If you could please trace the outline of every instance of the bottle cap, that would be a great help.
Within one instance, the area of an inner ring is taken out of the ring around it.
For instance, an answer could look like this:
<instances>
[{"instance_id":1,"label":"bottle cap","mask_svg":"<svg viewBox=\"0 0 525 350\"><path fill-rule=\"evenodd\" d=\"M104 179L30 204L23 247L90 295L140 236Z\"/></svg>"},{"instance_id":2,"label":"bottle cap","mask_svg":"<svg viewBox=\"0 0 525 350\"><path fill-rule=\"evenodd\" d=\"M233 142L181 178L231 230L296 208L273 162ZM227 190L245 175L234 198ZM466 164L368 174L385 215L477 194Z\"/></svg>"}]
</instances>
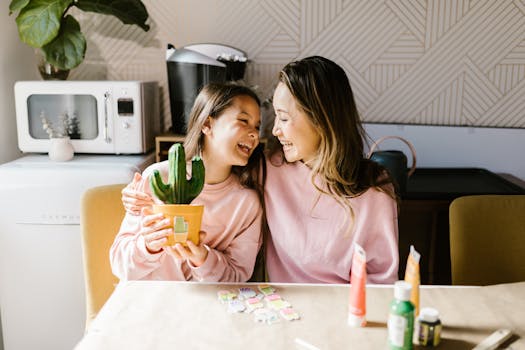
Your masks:
<instances>
[{"instance_id":1,"label":"bottle cap","mask_svg":"<svg viewBox=\"0 0 525 350\"><path fill-rule=\"evenodd\" d=\"M432 323L438 321L439 317L439 313L436 309L428 307L426 307L421 309L419 315L419 319L423 321Z\"/></svg>"},{"instance_id":2,"label":"bottle cap","mask_svg":"<svg viewBox=\"0 0 525 350\"><path fill-rule=\"evenodd\" d=\"M366 320L365 316L360 316L350 313L349 312L347 322L349 326L356 328L363 327L366 325Z\"/></svg>"},{"instance_id":3,"label":"bottle cap","mask_svg":"<svg viewBox=\"0 0 525 350\"><path fill-rule=\"evenodd\" d=\"M407 282L403 281L396 281L394 285L394 295L395 299L401 300L404 301L408 301L410 300L411 290L411 286L412 285Z\"/></svg>"}]
</instances>

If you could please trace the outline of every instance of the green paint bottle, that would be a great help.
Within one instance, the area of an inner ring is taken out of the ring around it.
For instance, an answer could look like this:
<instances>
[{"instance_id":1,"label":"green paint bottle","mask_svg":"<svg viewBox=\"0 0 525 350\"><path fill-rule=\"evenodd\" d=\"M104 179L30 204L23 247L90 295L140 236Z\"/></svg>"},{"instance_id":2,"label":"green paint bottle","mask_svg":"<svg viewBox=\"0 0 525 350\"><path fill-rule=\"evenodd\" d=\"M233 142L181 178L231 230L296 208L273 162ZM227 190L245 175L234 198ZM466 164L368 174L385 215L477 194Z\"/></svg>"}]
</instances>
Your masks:
<instances>
[{"instance_id":1,"label":"green paint bottle","mask_svg":"<svg viewBox=\"0 0 525 350\"><path fill-rule=\"evenodd\" d=\"M394 350L409 350L413 349L414 310L414 306L410 301L411 289L411 285L404 281L397 281L394 285L394 299L390 304L390 309L388 321L388 339L389 349Z\"/></svg>"}]
</instances>

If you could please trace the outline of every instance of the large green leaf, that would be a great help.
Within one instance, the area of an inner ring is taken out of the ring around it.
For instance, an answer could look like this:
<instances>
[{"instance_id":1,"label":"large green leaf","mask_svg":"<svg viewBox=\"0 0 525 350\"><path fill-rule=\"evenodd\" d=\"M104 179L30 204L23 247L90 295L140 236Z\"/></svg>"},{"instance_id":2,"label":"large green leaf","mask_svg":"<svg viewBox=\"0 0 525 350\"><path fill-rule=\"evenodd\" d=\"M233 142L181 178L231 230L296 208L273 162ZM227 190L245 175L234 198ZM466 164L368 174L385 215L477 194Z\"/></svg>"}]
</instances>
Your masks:
<instances>
[{"instance_id":1,"label":"large green leaf","mask_svg":"<svg viewBox=\"0 0 525 350\"><path fill-rule=\"evenodd\" d=\"M124 24L134 24L140 27L145 31L149 31L149 26L145 23L148 18L148 13L142 1L138 0L78 0L75 4L80 10L112 15L120 19Z\"/></svg>"},{"instance_id":2,"label":"large green leaf","mask_svg":"<svg viewBox=\"0 0 525 350\"><path fill-rule=\"evenodd\" d=\"M63 14L73 0L31 0L26 6L22 8L16 20L21 40L27 44L34 47L39 48L52 41L57 35L59 31L61 19Z\"/></svg>"},{"instance_id":3,"label":"large green leaf","mask_svg":"<svg viewBox=\"0 0 525 350\"><path fill-rule=\"evenodd\" d=\"M54 40L42 48L46 58L46 61L59 68L64 69L71 69L79 65L84 60L86 49L86 40L83 34L81 33L79 24L72 16L68 15L62 21L60 32Z\"/></svg>"},{"instance_id":4,"label":"large green leaf","mask_svg":"<svg viewBox=\"0 0 525 350\"><path fill-rule=\"evenodd\" d=\"M9 6L9 15L20 10L26 6L28 4L30 0L12 0Z\"/></svg>"}]
</instances>

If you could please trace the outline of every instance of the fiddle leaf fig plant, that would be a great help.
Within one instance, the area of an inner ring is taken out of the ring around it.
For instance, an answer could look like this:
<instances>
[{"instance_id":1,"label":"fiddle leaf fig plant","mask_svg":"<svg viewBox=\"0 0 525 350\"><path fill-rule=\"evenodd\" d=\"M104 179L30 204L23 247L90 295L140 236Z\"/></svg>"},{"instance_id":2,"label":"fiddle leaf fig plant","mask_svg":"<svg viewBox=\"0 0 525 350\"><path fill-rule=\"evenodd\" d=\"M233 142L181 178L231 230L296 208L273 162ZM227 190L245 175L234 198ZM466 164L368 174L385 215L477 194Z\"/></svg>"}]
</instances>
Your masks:
<instances>
[{"instance_id":1,"label":"fiddle leaf fig plant","mask_svg":"<svg viewBox=\"0 0 525 350\"><path fill-rule=\"evenodd\" d=\"M10 15L18 11L16 19L20 39L28 45L41 50L47 62L61 69L68 70L77 66L84 60L86 49L86 40L80 29L80 25L76 19L67 12L74 7L83 11L92 12L115 16L125 24L137 25L145 31L149 31L149 26L145 23L148 18L148 13L142 1L138 0L12 0L9 6Z\"/></svg>"},{"instance_id":2,"label":"fiddle leaf fig plant","mask_svg":"<svg viewBox=\"0 0 525 350\"><path fill-rule=\"evenodd\" d=\"M167 184L164 183L158 170L154 170L153 175L150 179L150 186L155 195L166 204L188 204L200 194L204 186L205 176L205 170L203 162L201 158L197 156L193 157L192 162L192 177L188 180L186 174L186 160L184 148L181 143L176 143L170 147L168 154L168 161L169 171Z\"/></svg>"}]
</instances>

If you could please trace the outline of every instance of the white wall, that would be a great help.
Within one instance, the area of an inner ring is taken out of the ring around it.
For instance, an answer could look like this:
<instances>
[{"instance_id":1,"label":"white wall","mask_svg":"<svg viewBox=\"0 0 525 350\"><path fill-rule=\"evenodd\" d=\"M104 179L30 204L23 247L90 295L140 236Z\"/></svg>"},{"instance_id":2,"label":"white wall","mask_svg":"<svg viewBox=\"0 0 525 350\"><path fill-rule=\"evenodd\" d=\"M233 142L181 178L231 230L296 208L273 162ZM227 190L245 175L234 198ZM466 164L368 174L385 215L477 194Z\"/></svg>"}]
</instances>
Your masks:
<instances>
[{"instance_id":1,"label":"white wall","mask_svg":"<svg viewBox=\"0 0 525 350\"><path fill-rule=\"evenodd\" d=\"M400 136L412 143L416 151L417 167L449 167L484 168L496 173L508 173L525 180L525 129L487 128L459 127L380 124L365 124L365 129L372 140L378 140L381 136L392 135ZM401 140L389 139L379 145L380 149L400 149L410 158L410 151Z\"/></svg>"},{"instance_id":2,"label":"white wall","mask_svg":"<svg viewBox=\"0 0 525 350\"><path fill-rule=\"evenodd\" d=\"M13 87L16 80L27 80L38 79L38 75L35 65L35 61L33 50L19 41L15 19L15 17L8 14L7 4L3 3L3 7L0 13L0 42L2 42L2 48L0 56L0 126L0 164L17 158L21 155L17 145L16 124Z\"/></svg>"}]
</instances>

